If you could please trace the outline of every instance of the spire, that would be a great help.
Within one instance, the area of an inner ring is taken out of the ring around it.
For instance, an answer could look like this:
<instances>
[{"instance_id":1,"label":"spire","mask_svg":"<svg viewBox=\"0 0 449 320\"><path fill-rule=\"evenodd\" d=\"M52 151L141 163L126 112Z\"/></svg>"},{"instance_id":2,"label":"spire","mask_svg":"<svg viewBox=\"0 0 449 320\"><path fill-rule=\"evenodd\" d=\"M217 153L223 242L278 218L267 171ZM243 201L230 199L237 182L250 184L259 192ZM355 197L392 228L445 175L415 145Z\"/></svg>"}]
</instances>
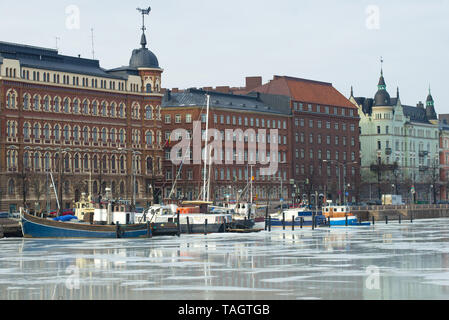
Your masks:
<instances>
[{"instance_id":1,"label":"spire","mask_svg":"<svg viewBox=\"0 0 449 320\"><path fill-rule=\"evenodd\" d=\"M386 90L386 85L383 73L383 59L381 56L381 74L378 85L378 90Z\"/></svg>"},{"instance_id":2,"label":"spire","mask_svg":"<svg viewBox=\"0 0 449 320\"><path fill-rule=\"evenodd\" d=\"M351 97L355 96L353 94L353 86L351 86L351 93L350 97Z\"/></svg>"},{"instance_id":3,"label":"spire","mask_svg":"<svg viewBox=\"0 0 449 320\"><path fill-rule=\"evenodd\" d=\"M399 93L399 87L397 87L397 99L401 98L398 96L400 96Z\"/></svg>"}]
</instances>

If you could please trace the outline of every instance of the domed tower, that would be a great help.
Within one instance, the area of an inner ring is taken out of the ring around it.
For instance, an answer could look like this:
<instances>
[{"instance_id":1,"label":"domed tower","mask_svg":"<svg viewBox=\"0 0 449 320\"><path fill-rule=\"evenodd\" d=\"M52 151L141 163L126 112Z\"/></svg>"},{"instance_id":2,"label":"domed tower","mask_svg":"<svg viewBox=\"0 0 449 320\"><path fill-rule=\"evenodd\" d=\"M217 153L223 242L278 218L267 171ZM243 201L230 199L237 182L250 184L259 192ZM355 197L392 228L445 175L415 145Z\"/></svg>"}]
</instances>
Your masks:
<instances>
[{"instance_id":1,"label":"domed tower","mask_svg":"<svg viewBox=\"0 0 449 320\"><path fill-rule=\"evenodd\" d=\"M381 74L378 85L378 90L374 98L374 105L372 106L389 106L391 105L391 101L390 96L386 89L386 85L385 80L383 74L383 66L381 69Z\"/></svg>"},{"instance_id":2,"label":"domed tower","mask_svg":"<svg viewBox=\"0 0 449 320\"><path fill-rule=\"evenodd\" d=\"M157 58L155 54L147 48L147 41L145 33L146 28L144 19L145 15L149 15L151 8L146 9L136 9L142 13L143 26L142 24L141 48L133 50L129 65L130 68L137 69L140 76L142 80L142 92L149 93L160 93L161 87L161 77L163 70L159 67L159 63Z\"/></svg>"},{"instance_id":3,"label":"domed tower","mask_svg":"<svg viewBox=\"0 0 449 320\"><path fill-rule=\"evenodd\" d=\"M434 101L432 96L430 86L429 89L429 93L426 100L426 114L427 118L432 124L436 124L438 123L438 119L437 115L435 111L434 105Z\"/></svg>"}]
</instances>

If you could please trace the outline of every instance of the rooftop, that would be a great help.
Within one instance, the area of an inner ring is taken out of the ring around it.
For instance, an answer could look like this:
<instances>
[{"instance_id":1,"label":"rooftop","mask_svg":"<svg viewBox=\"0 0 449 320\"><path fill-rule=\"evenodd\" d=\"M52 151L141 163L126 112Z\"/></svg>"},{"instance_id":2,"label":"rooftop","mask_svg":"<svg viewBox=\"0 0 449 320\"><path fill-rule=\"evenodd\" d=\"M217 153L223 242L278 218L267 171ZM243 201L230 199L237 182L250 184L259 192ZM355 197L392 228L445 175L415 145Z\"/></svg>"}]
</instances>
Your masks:
<instances>
[{"instance_id":1,"label":"rooftop","mask_svg":"<svg viewBox=\"0 0 449 320\"><path fill-rule=\"evenodd\" d=\"M47 70L65 72L116 79L124 79L123 77L111 75L105 69L101 68L98 60L87 59L79 57L66 56L59 54L57 50L53 49L32 46L5 42L0 42L0 59L11 59L20 61L21 66L32 68L43 69Z\"/></svg>"},{"instance_id":2,"label":"rooftop","mask_svg":"<svg viewBox=\"0 0 449 320\"><path fill-rule=\"evenodd\" d=\"M162 104L162 108L173 107L204 107L207 105L206 94L210 95L210 108L229 109L243 111L261 112L273 114L286 115L290 115L291 112L289 108L270 106L261 101L257 96L246 96L196 89L188 89L182 92L174 93L169 90L167 90L163 99Z\"/></svg>"}]
</instances>

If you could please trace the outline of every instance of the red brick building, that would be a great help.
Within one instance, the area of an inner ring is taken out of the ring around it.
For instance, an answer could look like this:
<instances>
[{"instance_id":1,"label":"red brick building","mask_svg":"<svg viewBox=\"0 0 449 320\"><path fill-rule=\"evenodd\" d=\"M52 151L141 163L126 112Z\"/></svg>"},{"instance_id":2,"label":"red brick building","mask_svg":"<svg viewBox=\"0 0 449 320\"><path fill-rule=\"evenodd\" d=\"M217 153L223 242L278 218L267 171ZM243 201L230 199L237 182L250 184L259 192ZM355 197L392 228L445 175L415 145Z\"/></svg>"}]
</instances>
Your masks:
<instances>
[{"instance_id":1,"label":"red brick building","mask_svg":"<svg viewBox=\"0 0 449 320\"><path fill-rule=\"evenodd\" d=\"M298 202L302 198L307 198L313 202L313 196L317 192L335 201L344 201L344 194L348 193L346 200L352 202L357 201L360 181L360 154L359 131L359 118L357 110L351 102L339 92L329 83L285 76L276 76L266 84L262 84L262 77L246 77L246 87L218 87L214 89L209 87L203 89L242 95L258 93L261 100L272 106L282 106L290 109L292 113L290 126L291 130L289 144L291 157L289 161L290 165L294 195Z\"/></svg>"},{"instance_id":2,"label":"red brick building","mask_svg":"<svg viewBox=\"0 0 449 320\"><path fill-rule=\"evenodd\" d=\"M269 141L273 142L274 137L269 137L270 129L278 129L277 141L278 149L277 154L266 154L273 161L279 161L278 169L274 175L264 177L261 173L261 168L267 167L258 161L252 166L253 186L253 196L259 201L264 201L268 199L279 201L281 195L287 202L291 197L291 172L290 168L291 150L288 143L291 139L290 117L291 109L280 106L273 107L264 103L256 96L241 96L224 93L192 89L179 92L167 91L162 104L162 116L164 124L164 138L166 142L165 159L164 165L166 182L164 189L164 198L179 199L200 199L203 186L203 165L193 163L180 165L174 165L171 156L171 148L176 145L181 137L174 136L172 132L176 129L182 128L188 131L190 140L194 138L194 121L200 121L202 134L205 134L206 126L207 99L206 94L210 94L209 134L214 136L209 140L221 139L223 146L221 157L223 164L212 164L210 178L210 199L219 202L240 198L249 199L249 183L251 179L251 163L258 159L258 154L252 153L249 144ZM235 149L225 149L225 141L230 141ZM239 152L236 147L239 142L244 144L244 148ZM193 144L190 144L190 159L193 160ZM270 152L270 144L267 143L266 151ZM205 142L203 137L201 147L204 148ZM216 129L216 135L212 134L212 129ZM232 129L233 133L225 132ZM174 194L170 197L173 188ZM225 163L230 160L232 164ZM267 130L264 134L261 130ZM181 158L185 157L180 153ZM168 142L171 135L172 139Z\"/></svg>"},{"instance_id":3,"label":"red brick building","mask_svg":"<svg viewBox=\"0 0 449 320\"><path fill-rule=\"evenodd\" d=\"M359 131L359 118L357 110L351 102L333 87L331 83L322 82L285 76L276 76L268 83L249 90L267 95L277 95L289 98L289 106L293 112L291 127L292 140L290 144L292 156L291 166L297 197L308 198L317 192L335 201L343 201L345 192L347 192L346 200L350 202L356 202L358 198L357 190L360 183L360 154ZM254 78L249 78L253 84Z\"/></svg>"},{"instance_id":4,"label":"red brick building","mask_svg":"<svg viewBox=\"0 0 449 320\"><path fill-rule=\"evenodd\" d=\"M146 48L146 39L143 33L140 48L133 51L129 66L108 70L100 68L99 61L61 55L56 50L9 43L0 42L0 211L16 211L26 202L32 209L37 204L43 210L48 203L53 210L57 209L56 198L52 189L49 173L53 173L62 208L69 208L82 192L92 191L93 196L102 196L106 187L111 188L114 197L130 200L135 197L137 206L146 204L158 197L162 183L162 161L163 153L161 103L163 95L160 91L162 70L155 55Z\"/></svg>"}]
</instances>

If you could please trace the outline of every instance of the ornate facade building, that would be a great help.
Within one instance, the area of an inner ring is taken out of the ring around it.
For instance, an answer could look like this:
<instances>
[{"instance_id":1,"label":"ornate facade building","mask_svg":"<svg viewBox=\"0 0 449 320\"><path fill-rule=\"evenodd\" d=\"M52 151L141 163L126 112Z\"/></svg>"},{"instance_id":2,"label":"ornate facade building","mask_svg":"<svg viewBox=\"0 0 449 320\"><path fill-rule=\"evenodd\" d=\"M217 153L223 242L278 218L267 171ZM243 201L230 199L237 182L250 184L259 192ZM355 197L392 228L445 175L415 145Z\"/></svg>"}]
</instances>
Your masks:
<instances>
[{"instance_id":1,"label":"ornate facade building","mask_svg":"<svg viewBox=\"0 0 449 320\"><path fill-rule=\"evenodd\" d=\"M440 142L439 123L435 109L433 98L429 91L425 105L421 102L415 107L402 104L398 88L396 98L392 98L388 92L382 69L378 85L378 90L374 98L354 97L352 91L350 99L358 108L360 116L360 141L361 141L363 193L365 200L372 199L380 199L382 194L399 194L410 201L434 201L438 192L439 176L439 153Z\"/></svg>"},{"instance_id":2,"label":"ornate facade building","mask_svg":"<svg viewBox=\"0 0 449 320\"><path fill-rule=\"evenodd\" d=\"M147 47L145 32L141 38L141 47L133 51L129 65L111 70L106 70L100 67L99 61L61 55L56 50L9 43L0 42L0 210L15 211L26 203L30 207L57 209L56 197L51 187L53 178L62 208L71 208L82 192L90 192L97 198L103 194L106 187L111 188L114 197L129 200L136 199L136 206L145 205L159 196L163 176L162 169L163 146L162 133L161 102L163 95L160 91L162 70L155 55Z\"/></svg>"}]
</instances>

